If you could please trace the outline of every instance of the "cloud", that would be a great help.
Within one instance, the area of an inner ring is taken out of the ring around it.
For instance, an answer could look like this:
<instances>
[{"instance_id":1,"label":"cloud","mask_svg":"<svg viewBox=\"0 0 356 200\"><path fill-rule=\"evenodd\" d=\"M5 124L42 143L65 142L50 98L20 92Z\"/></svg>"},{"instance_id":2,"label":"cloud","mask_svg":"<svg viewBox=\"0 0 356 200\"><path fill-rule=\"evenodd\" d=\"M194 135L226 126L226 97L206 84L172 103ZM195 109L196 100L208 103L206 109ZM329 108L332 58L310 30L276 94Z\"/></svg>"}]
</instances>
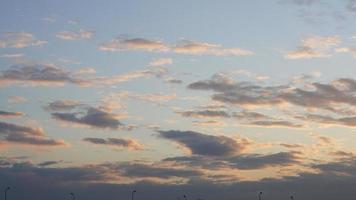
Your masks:
<instances>
[{"instance_id":1,"label":"cloud","mask_svg":"<svg viewBox=\"0 0 356 200\"><path fill-rule=\"evenodd\" d=\"M278 127L295 128L301 128L304 126L300 124L296 124L292 122L280 120L278 122L278 120L276 121L253 121L248 124L259 126L266 127Z\"/></svg>"},{"instance_id":2,"label":"cloud","mask_svg":"<svg viewBox=\"0 0 356 200\"><path fill-rule=\"evenodd\" d=\"M21 83L23 84L28 83L35 85L62 85L66 83L79 83L80 81L73 77L70 72L54 66L46 65L31 65L25 66L18 65L20 66L14 66L2 72L0 76L0 81L6 84Z\"/></svg>"},{"instance_id":3,"label":"cloud","mask_svg":"<svg viewBox=\"0 0 356 200\"><path fill-rule=\"evenodd\" d=\"M23 144L23 145L44 146L51 147L51 146L55 147L56 146L64 146L67 144L62 140L56 140L47 138L44 132L41 128L34 128L26 126L22 126L14 124L4 122L0 122L0 135L4 135L3 136L1 141L8 143Z\"/></svg>"},{"instance_id":4,"label":"cloud","mask_svg":"<svg viewBox=\"0 0 356 200\"><path fill-rule=\"evenodd\" d=\"M165 79L165 82L172 84L181 84L184 82L182 80L171 77L169 77Z\"/></svg>"},{"instance_id":5,"label":"cloud","mask_svg":"<svg viewBox=\"0 0 356 200\"><path fill-rule=\"evenodd\" d=\"M11 59L20 58L24 57L24 54L20 53L16 54L4 54L0 56L2 58L6 58Z\"/></svg>"},{"instance_id":6,"label":"cloud","mask_svg":"<svg viewBox=\"0 0 356 200\"><path fill-rule=\"evenodd\" d=\"M340 53L347 53L351 54L353 58L356 58L356 47L343 47L335 49L335 52Z\"/></svg>"},{"instance_id":7,"label":"cloud","mask_svg":"<svg viewBox=\"0 0 356 200\"><path fill-rule=\"evenodd\" d=\"M211 170L217 171L230 169L251 170L262 169L270 167L280 167L291 166L300 163L298 153L296 152L277 152L279 153L265 154L245 154L229 157L224 157L214 158L203 156L189 156L173 157L167 158L162 161L167 162L173 162L177 164L186 165L190 167L196 167Z\"/></svg>"},{"instance_id":8,"label":"cloud","mask_svg":"<svg viewBox=\"0 0 356 200\"><path fill-rule=\"evenodd\" d=\"M113 85L139 78L144 77L155 77L159 78L166 74L167 70L164 68L158 68L146 70L140 70L112 76L86 76L91 74L85 73L81 73L69 71L59 67L53 65L41 64L35 65L16 65L9 68L5 70L0 73L0 82L2 86L4 86L16 84L20 84L28 86L62 86L66 84L73 84L84 87L93 86Z\"/></svg>"},{"instance_id":9,"label":"cloud","mask_svg":"<svg viewBox=\"0 0 356 200\"><path fill-rule=\"evenodd\" d=\"M46 162L42 162L38 164L37 165L37 166L42 167L46 167L62 163L64 161L44 161Z\"/></svg>"},{"instance_id":10,"label":"cloud","mask_svg":"<svg viewBox=\"0 0 356 200\"><path fill-rule=\"evenodd\" d=\"M0 110L0 118L4 118L15 117L19 117L24 115L23 113L19 112L14 112L4 111Z\"/></svg>"},{"instance_id":11,"label":"cloud","mask_svg":"<svg viewBox=\"0 0 356 200\"><path fill-rule=\"evenodd\" d=\"M277 153L265 155L254 154L250 155L239 156L229 159L230 165L231 163L233 167L235 167L239 169L245 169L249 170L254 169L258 169L275 166L289 166L294 164L299 163L297 153L293 152L280 152L278 153Z\"/></svg>"},{"instance_id":12,"label":"cloud","mask_svg":"<svg viewBox=\"0 0 356 200\"><path fill-rule=\"evenodd\" d=\"M192 124L194 126L224 126L225 124L224 122L216 120L208 120L204 121L193 121Z\"/></svg>"},{"instance_id":13,"label":"cloud","mask_svg":"<svg viewBox=\"0 0 356 200\"><path fill-rule=\"evenodd\" d=\"M79 108L80 110L79 111L67 112L57 112L51 113L52 118L64 122L71 124L83 125L88 126L93 128L108 129L117 129L125 126L118 120L119 115L114 114L106 111L102 109L87 106L85 107Z\"/></svg>"},{"instance_id":14,"label":"cloud","mask_svg":"<svg viewBox=\"0 0 356 200\"><path fill-rule=\"evenodd\" d=\"M139 70L126 73L112 76L97 77L89 79L88 79L86 84L91 85L97 85L95 84L102 85L112 85L117 84L135 79L144 77L147 78L151 77L155 77L159 78L163 76L167 73L167 69L162 67L157 67L157 68L145 70Z\"/></svg>"},{"instance_id":15,"label":"cloud","mask_svg":"<svg viewBox=\"0 0 356 200\"><path fill-rule=\"evenodd\" d=\"M116 148L121 149L127 148L127 149L136 151L141 150L143 150L143 148L141 144L140 144L136 141L132 139L114 138L109 138L105 139L101 138L84 138L83 141L98 145L105 145Z\"/></svg>"},{"instance_id":16,"label":"cloud","mask_svg":"<svg viewBox=\"0 0 356 200\"><path fill-rule=\"evenodd\" d=\"M82 105L83 105L80 101L70 100L59 100L51 102L46 106L44 107L46 110L53 111L69 111L74 109Z\"/></svg>"},{"instance_id":17,"label":"cloud","mask_svg":"<svg viewBox=\"0 0 356 200\"><path fill-rule=\"evenodd\" d=\"M205 43L195 41L185 40L181 40L177 45L173 47L172 51L179 54L201 55L205 55L226 56L247 56L255 54L251 51L238 48L221 48L221 46L220 45Z\"/></svg>"},{"instance_id":18,"label":"cloud","mask_svg":"<svg viewBox=\"0 0 356 200\"><path fill-rule=\"evenodd\" d=\"M176 111L176 113L180 114L185 117L193 117L214 118L214 117L221 118L229 118L230 116L227 112L220 110L201 110L197 111L191 110L189 111Z\"/></svg>"},{"instance_id":19,"label":"cloud","mask_svg":"<svg viewBox=\"0 0 356 200\"><path fill-rule=\"evenodd\" d=\"M64 40L86 40L91 39L94 33L93 31L89 31L81 29L77 32L69 31L62 31L56 34L56 37L61 39Z\"/></svg>"},{"instance_id":20,"label":"cloud","mask_svg":"<svg viewBox=\"0 0 356 200\"><path fill-rule=\"evenodd\" d=\"M319 0L290 0L291 2L297 5L309 5L313 4L317 2L319 2Z\"/></svg>"},{"instance_id":21,"label":"cloud","mask_svg":"<svg viewBox=\"0 0 356 200\"><path fill-rule=\"evenodd\" d=\"M169 65L173 64L173 62L171 58L160 58L155 60L154 60L149 63L149 66L162 66Z\"/></svg>"},{"instance_id":22,"label":"cloud","mask_svg":"<svg viewBox=\"0 0 356 200\"><path fill-rule=\"evenodd\" d=\"M20 96L11 96L8 98L8 102L12 104L23 103L27 101L28 100L24 97Z\"/></svg>"},{"instance_id":23,"label":"cloud","mask_svg":"<svg viewBox=\"0 0 356 200\"><path fill-rule=\"evenodd\" d=\"M356 12L356 1L354 0L348 0L348 2L346 6L347 10L351 12Z\"/></svg>"},{"instance_id":24,"label":"cloud","mask_svg":"<svg viewBox=\"0 0 356 200\"><path fill-rule=\"evenodd\" d=\"M355 109L356 101L354 94L356 91L356 82L354 79L346 78L342 78L334 80L329 83L324 83L314 82L309 84L303 88L293 87L287 84L283 85L271 86L258 85L250 82L236 82L220 74L216 74L211 79L194 82L186 86L190 89L195 90L210 90L216 93L212 94L212 99L219 102L230 104L244 108L264 107L279 106L285 104L294 105L310 109L318 109L326 111L329 111L340 114L352 114Z\"/></svg>"},{"instance_id":25,"label":"cloud","mask_svg":"<svg viewBox=\"0 0 356 200\"><path fill-rule=\"evenodd\" d=\"M31 46L41 46L47 43L47 41L37 40L32 34L24 32L6 32L0 36L0 48L23 48Z\"/></svg>"},{"instance_id":26,"label":"cloud","mask_svg":"<svg viewBox=\"0 0 356 200\"><path fill-rule=\"evenodd\" d=\"M313 114L309 114L305 116L299 116L296 118L301 119L309 122L313 122L321 124L330 125L339 125L344 126L355 127L356 125L356 116L348 117L344 117L336 118L328 116Z\"/></svg>"},{"instance_id":27,"label":"cloud","mask_svg":"<svg viewBox=\"0 0 356 200\"><path fill-rule=\"evenodd\" d=\"M189 149L191 153L196 155L219 156L229 156L241 153L249 144L247 141L243 141L239 142L229 137L224 136L220 136L206 135L198 132L190 131L183 131L171 130L169 131L158 131L160 137L173 141Z\"/></svg>"},{"instance_id":28,"label":"cloud","mask_svg":"<svg viewBox=\"0 0 356 200\"><path fill-rule=\"evenodd\" d=\"M53 17L49 16L50 17L46 17L42 18L43 21L49 23L53 23L57 20Z\"/></svg>"},{"instance_id":29,"label":"cloud","mask_svg":"<svg viewBox=\"0 0 356 200\"><path fill-rule=\"evenodd\" d=\"M329 36L325 37L319 36L312 36L302 40L302 42L301 46L299 46L297 50L289 52L285 57L288 59L293 59L314 58L318 58L327 57L331 56L329 51L333 46L337 46L341 43L341 39L337 36Z\"/></svg>"},{"instance_id":30,"label":"cloud","mask_svg":"<svg viewBox=\"0 0 356 200\"><path fill-rule=\"evenodd\" d=\"M317 108L334 112L342 114L342 113L346 114L348 112L339 106L348 106L347 110L352 111L352 107L356 105L356 99L354 95L356 91L356 81L353 79L341 78L343 79L337 79L328 84L319 83L315 82L311 84L311 85L314 90L307 90L296 88L287 92L284 92L279 95L281 99L289 103L300 106L310 108Z\"/></svg>"},{"instance_id":31,"label":"cloud","mask_svg":"<svg viewBox=\"0 0 356 200\"><path fill-rule=\"evenodd\" d=\"M245 111L241 111L241 112L233 114L233 117L244 123L249 125L253 125L265 127L280 127L295 128L299 128L304 127L300 124L296 124L292 122L284 120L283 120L273 117L268 116L261 113Z\"/></svg>"},{"instance_id":32,"label":"cloud","mask_svg":"<svg viewBox=\"0 0 356 200\"><path fill-rule=\"evenodd\" d=\"M158 40L153 40L142 38L134 38L128 39L120 38L116 38L107 43L102 44L99 48L100 50L105 51L116 51L131 50L152 51L167 51L168 47L165 44Z\"/></svg>"},{"instance_id":33,"label":"cloud","mask_svg":"<svg viewBox=\"0 0 356 200\"><path fill-rule=\"evenodd\" d=\"M120 91L122 92L112 93L104 97L103 100L104 107L108 109L116 109L125 107L122 102L123 100L127 99L134 100L138 100L158 105L160 106L167 102L174 100L178 98L176 94L172 94L152 93L145 93L143 94L135 93L127 91Z\"/></svg>"},{"instance_id":34,"label":"cloud","mask_svg":"<svg viewBox=\"0 0 356 200\"><path fill-rule=\"evenodd\" d=\"M226 56L249 56L254 54L252 51L238 48L224 48L220 45L201 42L188 40L181 40L176 44L172 45L166 44L158 40L154 40L142 38L118 38L103 44L99 47L99 50L106 51L121 51L134 50L152 52L171 52L179 54L198 55L203 55Z\"/></svg>"},{"instance_id":35,"label":"cloud","mask_svg":"<svg viewBox=\"0 0 356 200\"><path fill-rule=\"evenodd\" d=\"M190 84L186 87L193 90L211 90L217 92L211 98L216 101L238 105L245 107L256 106L261 106L281 104L282 100L278 98L280 91L289 87L284 86L267 86L267 87L256 85L246 82L236 82L222 74L215 74L211 80L198 81Z\"/></svg>"},{"instance_id":36,"label":"cloud","mask_svg":"<svg viewBox=\"0 0 356 200\"><path fill-rule=\"evenodd\" d=\"M201 170L172 167L155 166L147 164L131 163L107 163L99 165L83 165L75 167L38 167L30 162L20 161L13 161L0 167L1 184L8 185L16 187L16 192L11 193L11 198L15 200L24 199L22 194L26 194L29 199L39 198L44 199L54 199L59 196L63 195L63 191L75 191L83 198L90 200L102 198L107 199L111 199L126 193L128 196L133 187L138 190L137 197L144 196L145 199L150 200L156 199L158 193L162 199L168 199L178 197L182 195L182 191L190 198L194 199L198 198L207 199L252 199L256 197L261 190L265 198L280 200L284 199L292 194L296 197L307 200L319 199L331 200L335 199L348 200L353 198L355 179L355 157L346 157L346 158L320 164L315 164L311 166L317 172L302 172L295 176L285 176L278 178L271 178L253 181L233 180L227 184L225 183L214 182L210 179L203 178L205 174ZM164 180L177 177L180 178L188 178L189 182L171 183L164 183L149 181L143 181L139 177L148 178L159 178ZM129 183L121 183L125 177L121 175L136 181ZM226 175L230 177L227 170L223 170L221 176ZM281 154L276 154L276 157L285 157ZM38 187L27 187L30 185L35 185ZM273 160L285 160L279 158ZM3 159L0 163L7 160Z\"/></svg>"},{"instance_id":37,"label":"cloud","mask_svg":"<svg viewBox=\"0 0 356 200\"><path fill-rule=\"evenodd\" d=\"M166 178L177 177L190 178L196 176L200 176L204 174L200 171L198 170L184 169L180 168L164 167L151 166L143 164L133 164L127 163L129 164L124 164L120 165L120 170L123 170L122 175L124 176L131 177L148 178L146 177L156 178L160 178L164 179Z\"/></svg>"}]
</instances>

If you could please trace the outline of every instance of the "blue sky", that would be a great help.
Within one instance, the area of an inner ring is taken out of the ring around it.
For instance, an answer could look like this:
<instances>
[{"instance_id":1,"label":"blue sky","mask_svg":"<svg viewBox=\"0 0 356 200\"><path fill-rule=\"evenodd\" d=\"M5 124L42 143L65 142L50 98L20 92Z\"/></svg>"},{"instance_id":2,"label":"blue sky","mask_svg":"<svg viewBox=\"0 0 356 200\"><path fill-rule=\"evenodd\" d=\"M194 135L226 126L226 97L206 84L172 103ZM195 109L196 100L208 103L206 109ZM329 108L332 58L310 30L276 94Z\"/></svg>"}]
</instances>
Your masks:
<instances>
[{"instance_id":1,"label":"blue sky","mask_svg":"<svg viewBox=\"0 0 356 200\"><path fill-rule=\"evenodd\" d=\"M59 192L73 186L87 199L97 199L99 194L111 199L115 197L104 193L111 186L117 191L128 192L133 188L139 188L149 200L158 191L162 192L162 198L173 199L185 192L195 198L216 199L231 199L235 197L234 190L241 188L237 197L248 198L262 190L277 200L294 193L308 200L320 196L331 199L344 193L341 199L352 199L350 186L355 182L355 158L356 94L355 65L356 53L355 0L334 1L318 0L232 1L2 1L0 8L0 167L0 185L11 185L19 190L13 198L19 200L29 184L55 183L45 193L40 189L32 190L29 199L38 197L60 199ZM327 187L344 186L339 190L309 190L322 183L321 178L331 182ZM285 183L285 191L275 190ZM223 185L225 192L218 190Z\"/></svg>"}]
</instances>

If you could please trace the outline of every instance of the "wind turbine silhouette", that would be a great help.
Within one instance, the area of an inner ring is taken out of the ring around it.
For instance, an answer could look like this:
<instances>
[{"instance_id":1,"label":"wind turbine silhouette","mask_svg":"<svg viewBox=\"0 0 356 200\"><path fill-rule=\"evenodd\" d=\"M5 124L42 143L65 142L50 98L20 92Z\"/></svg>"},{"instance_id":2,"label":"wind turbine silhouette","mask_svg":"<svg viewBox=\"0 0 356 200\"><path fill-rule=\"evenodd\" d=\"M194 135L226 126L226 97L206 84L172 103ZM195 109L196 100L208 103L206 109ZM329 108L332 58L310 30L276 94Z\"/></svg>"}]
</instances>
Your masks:
<instances>
[{"instance_id":1,"label":"wind turbine silhouette","mask_svg":"<svg viewBox=\"0 0 356 200\"><path fill-rule=\"evenodd\" d=\"M131 194L131 200L134 200L134 193L136 193L136 190L133 190Z\"/></svg>"},{"instance_id":2,"label":"wind turbine silhouette","mask_svg":"<svg viewBox=\"0 0 356 200\"><path fill-rule=\"evenodd\" d=\"M70 194L72 198L72 200L75 200L76 198L74 193L72 191Z\"/></svg>"},{"instance_id":3,"label":"wind turbine silhouette","mask_svg":"<svg viewBox=\"0 0 356 200\"><path fill-rule=\"evenodd\" d=\"M262 200L262 192L259 192L259 196L258 194L259 200Z\"/></svg>"},{"instance_id":4,"label":"wind turbine silhouette","mask_svg":"<svg viewBox=\"0 0 356 200\"><path fill-rule=\"evenodd\" d=\"M11 187L7 186L4 192L4 194L5 200L7 200L7 191L11 189L9 188Z\"/></svg>"}]
</instances>

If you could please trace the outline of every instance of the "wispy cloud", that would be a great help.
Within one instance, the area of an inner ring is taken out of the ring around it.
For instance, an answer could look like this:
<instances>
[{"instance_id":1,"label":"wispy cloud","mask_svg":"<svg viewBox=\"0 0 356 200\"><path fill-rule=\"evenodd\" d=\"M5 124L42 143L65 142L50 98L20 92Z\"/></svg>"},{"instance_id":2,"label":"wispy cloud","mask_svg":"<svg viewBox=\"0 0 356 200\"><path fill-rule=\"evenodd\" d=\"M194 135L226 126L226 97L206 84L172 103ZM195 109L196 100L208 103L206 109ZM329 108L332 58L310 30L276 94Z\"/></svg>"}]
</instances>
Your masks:
<instances>
[{"instance_id":1,"label":"wispy cloud","mask_svg":"<svg viewBox=\"0 0 356 200\"><path fill-rule=\"evenodd\" d=\"M23 103L28 101L25 97L19 96L11 96L8 98L8 102L12 104L14 104Z\"/></svg>"},{"instance_id":2,"label":"wispy cloud","mask_svg":"<svg viewBox=\"0 0 356 200\"><path fill-rule=\"evenodd\" d=\"M332 52L330 52L330 49L335 46L338 46L341 42L341 41L340 37L336 36L325 36L327 37L319 36L312 36L302 40L301 44L298 48L297 50L289 52L285 57L288 59L296 59L315 58L330 57Z\"/></svg>"},{"instance_id":3,"label":"wispy cloud","mask_svg":"<svg viewBox=\"0 0 356 200\"><path fill-rule=\"evenodd\" d=\"M156 59L150 62L149 65L152 66L165 66L173 64L173 62L171 58L158 58L160 59Z\"/></svg>"},{"instance_id":4,"label":"wispy cloud","mask_svg":"<svg viewBox=\"0 0 356 200\"><path fill-rule=\"evenodd\" d=\"M116 38L118 39L114 39L109 42L102 44L99 48L100 50L105 51L118 51L131 50L150 51L154 51L163 52L168 50L168 47L162 42L158 40L153 40L142 38L132 38L128 39L122 38Z\"/></svg>"},{"instance_id":5,"label":"wispy cloud","mask_svg":"<svg viewBox=\"0 0 356 200\"><path fill-rule=\"evenodd\" d=\"M23 48L31 46L41 46L47 43L47 41L39 40L35 38L32 34L25 32L6 32L0 36L0 48Z\"/></svg>"},{"instance_id":6,"label":"wispy cloud","mask_svg":"<svg viewBox=\"0 0 356 200\"><path fill-rule=\"evenodd\" d=\"M63 140L59 140L51 139L47 138L44 131L40 128L29 127L27 126L22 126L14 124L4 122L0 122L0 135L2 135L3 136L1 140L2 142L19 144L36 146L40 147L41 146L50 147L61 146L65 146L67 145Z\"/></svg>"},{"instance_id":7,"label":"wispy cloud","mask_svg":"<svg viewBox=\"0 0 356 200\"><path fill-rule=\"evenodd\" d=\"M51 113L52 118L60 121L63 122L75 125L82 125L87 126L92 128L107 129L117 129L122 128L125 126L119 121L120 115L114 114L102 109L88 106L81 106L75 105L73 109L75 108L75 110L67 112L61 111L63 112L55 112ZM65 108L68 109L68 107Z\"/></svg>"},{"instance_id":8,"label":"wispy cloud","mask_svg":"<svg viewBox=\"0 0 356 200\"><path fill-rule=\"evenodd\" d=\"M228 156L238 154L242 152L249 144L247 141L243 141L239 142L235 139L224 136L216 136L203 134L198 132L190 131L181 131L171 130L169 131L159 131L159 136L166 139L171 140L189 149L191 153L196 155L217 156Z\"/></svg>"},{"instance_id":9,"label":"wispy cloud","mask_svg":"<svg viewBox=\"0 0 356 200\"><path fill-rule=\"evenodd\" d=\"M225 48L220 45L203 42L194 41L190 40L180 40L177 44L171 45L158 40L154 40L142 38L118 38L110 41L101 45L99 49L103 51L113 51L136 50L152 52L170 52L179 54L198 55L203 55L226 56L249 56L254 54L252 51L239 48Z\"/></svg>"},{"instance_id":10,"label":"wispy cloud","mask_svg":"<svg viewBox=\"0 0 356 200\"><path fill-rule=\"evenodd\" d=\"M73 84L84 87L93 86L113 85L139 78L144 77L162 77L167 73L167 69L161 67L153 69L141 70L130 72L125 73L112 76L93 76L93 73L78 73L78 71L70 71L59 67L54 65L44 64L26 65L28 64L21 64L12 66L0 73L0 80L1 86L6 86L16 84L24 85L29 86L63 86L66 84ZM89 72L93 72L92 70Z\"/></svg>"},{"instance_id":11,"label":"wispy cloud","mask_svg":"<svg viewBox=\"0 0 356 200\"><path fill-rule=\"evenodd\" d=\"M62 31L57 33L56 36L56 37L61 39L64 40L87 40L92 38L94 34L94 31L90 31L82 29L81 28L78 32L68 31Z\"/></svg>"},{"instance_id":12,"label":"wispy cloud","mask_svg":"<svg viewBox=\"0 0 356 200\"><path fill-rule=\"evenodd\" d=\"M118 138L109 138L105 139L101 138L84 138L83 141L91 143L97 145L105 145L111 147L115 149L124 150L122 149L135 150L133 151L143 150L143 146L136 141L132 139Z\"/></svg>"},{"instance_id":13,"label":"wispy cloud","mask_svg":"<svg viewBox=\"0 0 356 200\"><path fill-rule=\"evenodd\" d=\"M14 112L4 111L0 110L0 118L4 118L17 117L23 116L24 114L20 112Z\"/></svg>"}]
</instances>

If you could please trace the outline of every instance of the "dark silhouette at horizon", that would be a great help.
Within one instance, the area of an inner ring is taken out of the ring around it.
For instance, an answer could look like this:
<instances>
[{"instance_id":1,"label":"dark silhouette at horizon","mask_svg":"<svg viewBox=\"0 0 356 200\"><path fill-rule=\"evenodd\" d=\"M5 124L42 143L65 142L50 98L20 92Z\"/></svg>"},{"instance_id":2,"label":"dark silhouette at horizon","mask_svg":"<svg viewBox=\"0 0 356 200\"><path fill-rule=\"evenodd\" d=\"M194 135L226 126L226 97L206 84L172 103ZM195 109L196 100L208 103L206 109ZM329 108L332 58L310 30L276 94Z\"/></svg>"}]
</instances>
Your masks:
<instances>
[{"instance_id":1,"label":"dark silhouette at horizon","mask_svg":"<svg viewBox=\"0 0 356 200\"><path fill-rule=\"evenodd\" d=\"M7 191L11 189L9 188L11 187L7 186L4 192L4 199L7 200Z\"/></svg>"},{"instance_id":2,"label":"dark silhouette at horizon","mask_svg":"<svg viewBox=\"0 0 356 200\"><path fill-rule=\"evenodd\" d=\"M134 190L131 192L131 200L134 200L134 194L138 191Z\"/></svg>"},{"instance_id":3,"label":"dark silhouette at horizon","mask_svg":"<svg viewBox=\"0 0 356 200\"><path fill-rule=\"evenodd\" d=\"M72 191L70 194L72 198L71 200L75 200L76 198L74 193Z\"/></svg>"}]
</instances>

